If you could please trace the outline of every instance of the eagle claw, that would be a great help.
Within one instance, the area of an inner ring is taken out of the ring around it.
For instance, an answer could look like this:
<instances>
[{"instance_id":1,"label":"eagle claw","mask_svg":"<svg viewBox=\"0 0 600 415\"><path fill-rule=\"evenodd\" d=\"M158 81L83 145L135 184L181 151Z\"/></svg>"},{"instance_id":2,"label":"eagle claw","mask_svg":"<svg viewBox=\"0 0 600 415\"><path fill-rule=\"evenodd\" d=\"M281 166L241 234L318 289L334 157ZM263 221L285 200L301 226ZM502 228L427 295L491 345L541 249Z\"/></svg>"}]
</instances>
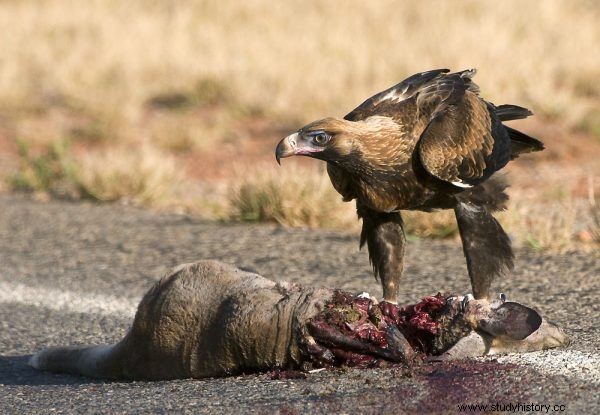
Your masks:
<instances>
[{"instance_id":1,"label":"eagle claw","mask_svg":"<svg viewBox=\"0 0 600 415\"><path fill-rule=\"evenodd\" d=\"M382 315L389 317L395 321L397 320L398 316L398 312L399 308L397 304L386 300L384 300L379 303L380 310L381 308Z\"/></svg>"}]
</instances>

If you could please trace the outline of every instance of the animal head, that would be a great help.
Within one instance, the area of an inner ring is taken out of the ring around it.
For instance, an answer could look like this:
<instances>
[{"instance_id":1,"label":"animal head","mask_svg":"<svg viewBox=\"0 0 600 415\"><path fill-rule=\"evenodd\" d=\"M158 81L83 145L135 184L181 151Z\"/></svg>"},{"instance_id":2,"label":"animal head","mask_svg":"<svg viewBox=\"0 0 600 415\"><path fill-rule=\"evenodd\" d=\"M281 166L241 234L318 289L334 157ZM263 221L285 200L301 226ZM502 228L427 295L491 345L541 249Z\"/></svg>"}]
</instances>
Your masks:
<instances>
[{"instance_id":1,"label":"animal head","mask_svg":"<svg viewBox=\"0 0 600 415\"><path fill-rule=\"evenodd\" d=\"M444 353L436 359L442 360L496 354L534 351L569 345L570 339L557 326L541 317L538 312L519 303L506 301L503 295L498 299L491 301L486 299L474 300L471 295L451 297L447 299L447 314L457 316L468 324L472 330L468 336L461 338Z\"/></svg>"}]
</instances>

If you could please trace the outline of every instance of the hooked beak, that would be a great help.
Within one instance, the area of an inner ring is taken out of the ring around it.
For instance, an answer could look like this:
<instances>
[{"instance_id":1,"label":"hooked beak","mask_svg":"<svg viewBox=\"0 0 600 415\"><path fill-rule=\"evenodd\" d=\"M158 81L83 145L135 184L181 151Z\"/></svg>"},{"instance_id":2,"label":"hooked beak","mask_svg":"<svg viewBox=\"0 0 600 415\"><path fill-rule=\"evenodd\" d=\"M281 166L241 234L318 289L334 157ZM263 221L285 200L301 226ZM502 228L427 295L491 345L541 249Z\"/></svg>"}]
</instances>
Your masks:
<instances>
[{"instance_id":1,"label":"hooked beak","mask_svg":"<svg viewBox=\"0 0 600 415\"><path fill-rule=\"evenodd\" d=\"M307 138L297 132L292 134L281 140L277 146L275 151L276 159L279 164L281 158L289 157L295 155L301 155L316 158L321 158L317 155L325 150L324 146L315 145L311 138Z\"/></svg>"},{"instance_id":2,"label":"hooked beak","mask_svg":"<svg viewBox=\"0 0 600 415\"><path fill-rule=\"evenodd\" d=\"M279 142L276 148L275 153L276 159L278 164L281 165L280 159L283 158L292 156L296 154L297 145L298 137L298 133L294 133L286 137Z\"/></svg>"}]
</instances>

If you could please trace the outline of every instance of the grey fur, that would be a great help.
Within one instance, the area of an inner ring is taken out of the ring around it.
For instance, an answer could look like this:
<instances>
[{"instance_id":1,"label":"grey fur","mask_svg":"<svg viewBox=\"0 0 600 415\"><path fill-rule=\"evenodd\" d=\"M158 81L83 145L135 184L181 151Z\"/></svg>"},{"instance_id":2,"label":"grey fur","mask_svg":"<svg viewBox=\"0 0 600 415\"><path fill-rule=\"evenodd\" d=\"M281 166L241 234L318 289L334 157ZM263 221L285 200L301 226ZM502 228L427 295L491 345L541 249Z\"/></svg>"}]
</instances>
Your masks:
<instances>
[{"instance_id":1,"label":"grey fur","mask_svg":"<svg viewBox=\"0 0 600 415\"><path fill-rule=\"evenodd\" d=\"M111 379L166 379L219 376L259 370L268 368L297 366L300 362L300 325L318 312L331 295L331 291L322 289L297 289L292 286L275 283L259 275L242 271L231 266L214 261L202 261L197 263L182 265L157 282L141 301L132 326L122 341L113 346L112 352L97 359L93 358L99 346L75 348L54 348L43 351L32 358L32 366L44 370L57 371Z\"/></svg>"}]
</instances>

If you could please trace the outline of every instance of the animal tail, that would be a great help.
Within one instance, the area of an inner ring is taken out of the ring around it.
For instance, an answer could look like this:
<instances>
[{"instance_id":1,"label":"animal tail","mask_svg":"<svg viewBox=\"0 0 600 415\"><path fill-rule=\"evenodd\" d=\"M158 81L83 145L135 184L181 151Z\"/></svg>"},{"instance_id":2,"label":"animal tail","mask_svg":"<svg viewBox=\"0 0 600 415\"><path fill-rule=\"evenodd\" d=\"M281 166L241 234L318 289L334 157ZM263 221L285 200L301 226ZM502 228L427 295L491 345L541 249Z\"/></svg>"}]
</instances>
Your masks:
<instances>
[{"instance_id":1,"label":"animal tail","mask_svg":"<svg viewBox=\"0 0 600 415\"><path fill-rule=\"evenodd\" d=\"M500 106L495 107L495 112L501 121L505 121L521 119L527 118L533 114L529 109L515 105L510 104L498 105Z\"/></svg>"},{"instance_id":2,"label":"animal tail","mask_svg":"<svg viewBox=\"0 0 600 415\"><path fill-rule=\"evenodd\" d=\"M544 150L544 144L540 141L521 132L503 124L509 135L511 142L511 159L515 159L521 154ZM505 104L495 107L495 113L501 121L507 121L527 118L533 114L529 109L515 105L509 104Z\"/></svg>"},{"instance_id":3,"label":"animal tail","mask_svg":"<svg viewBox=\"0 0 600 415\"><path fill-rule=\"evenodd\" d=\"M113 345L59 347L49 348L35 354L29 359L29 365L36 369L45 371L78 375L96 378L111 379L115 379L120 377L120 343Z\"/></svg>"},{"instance_id":4,"label":"animal tail","mask_svg":"<svg viewBox=\"0 0 600 415\"><path fill-rule=\"evenodd\" d=\"M508 126L504 125L504 126L507 131L511 141L511 159L515 159L521 154L533 152L540 151L544 150L544 144L540 141Z\"/></svg>"}]
</instances>

